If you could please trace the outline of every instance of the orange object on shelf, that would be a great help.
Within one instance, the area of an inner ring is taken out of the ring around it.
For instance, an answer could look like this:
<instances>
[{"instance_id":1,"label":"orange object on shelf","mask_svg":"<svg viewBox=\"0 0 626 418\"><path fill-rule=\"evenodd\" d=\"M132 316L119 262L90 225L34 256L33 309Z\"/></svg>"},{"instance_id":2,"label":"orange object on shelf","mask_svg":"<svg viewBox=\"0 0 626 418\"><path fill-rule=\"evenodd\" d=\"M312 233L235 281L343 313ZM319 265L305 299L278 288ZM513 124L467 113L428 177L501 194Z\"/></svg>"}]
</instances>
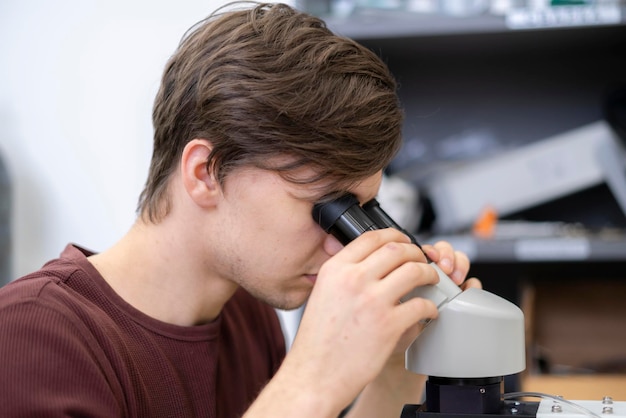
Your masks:
<instances>
[{"instance_id":1,"label":"orange object on shelf","mask_svg":"<svg viewBox=\"0 0 626 418\"><path fill-rule=\"evenodd\" d=\"M480 215L474 223L472 229L473 234L478 237L483 238L491 238L494 236L496 227L498 222L498 213L493 207L489 206L482 211Z\"/></svg>"}]
</instances>

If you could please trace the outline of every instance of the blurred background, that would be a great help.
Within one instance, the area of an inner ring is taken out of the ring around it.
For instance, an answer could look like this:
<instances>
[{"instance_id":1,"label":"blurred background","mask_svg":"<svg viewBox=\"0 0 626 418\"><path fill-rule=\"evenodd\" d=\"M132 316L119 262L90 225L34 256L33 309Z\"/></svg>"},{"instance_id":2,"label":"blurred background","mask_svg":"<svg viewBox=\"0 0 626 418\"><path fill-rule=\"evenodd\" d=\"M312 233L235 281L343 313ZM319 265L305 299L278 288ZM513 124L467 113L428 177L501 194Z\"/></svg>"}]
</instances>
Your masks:
<instances>
[{"instance_id":1,"label":"blurred background","mask_svg":"<svg viewBox=\"0 0 626 418\"><path fill-rule=\"evenodd\" d=\"M523 389L541 390L554 376L581 377L583 389L626 388L626 321L623 298L626 293L626 190L624 149L626 110L626 3L616 0L294 0L293 5L323 17L332 29L367 46L383 57L398 80L400 97L406 112L403 149L391 165L379 200L388 212L424 241L447 239L472 259L472 275L480 276L486 288L523 306L527 317L529 366ZM104 0L4 0L0 6L0 285L38 268L72 241L99 252L112 244L134 223L136 203L147 173L152 141L151 109L163 66L186 30L226 1ZM576 394L579 386L572 379L556 381L561 395ZM290 340L297 326L298 312L284 315Z\"/></svg>"}]
</instances>

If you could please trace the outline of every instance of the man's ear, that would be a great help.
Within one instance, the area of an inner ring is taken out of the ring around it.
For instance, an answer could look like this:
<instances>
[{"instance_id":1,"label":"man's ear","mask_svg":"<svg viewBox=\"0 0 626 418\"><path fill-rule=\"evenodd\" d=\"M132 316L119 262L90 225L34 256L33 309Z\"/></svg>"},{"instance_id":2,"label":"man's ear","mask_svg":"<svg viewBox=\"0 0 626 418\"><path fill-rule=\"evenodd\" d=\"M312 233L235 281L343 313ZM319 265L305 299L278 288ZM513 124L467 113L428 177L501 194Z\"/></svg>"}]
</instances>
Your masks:
<instances>
[{"instance_id":1,"label":"man's ear","mask_svg":"<svg viewBox=\"0 0 626 418\"><path fill-rule=\"evenodd\" d=\"M211 171L207 170L207 164L208 158L213 148L212 143L205 139L192 139L185 147L183 151L180 163L180 167L183 185L187 193L196 204L202 207L209 207L215 205L219 196L221 196L221 188L219 183Z\"/></svg>"}]
</instances>

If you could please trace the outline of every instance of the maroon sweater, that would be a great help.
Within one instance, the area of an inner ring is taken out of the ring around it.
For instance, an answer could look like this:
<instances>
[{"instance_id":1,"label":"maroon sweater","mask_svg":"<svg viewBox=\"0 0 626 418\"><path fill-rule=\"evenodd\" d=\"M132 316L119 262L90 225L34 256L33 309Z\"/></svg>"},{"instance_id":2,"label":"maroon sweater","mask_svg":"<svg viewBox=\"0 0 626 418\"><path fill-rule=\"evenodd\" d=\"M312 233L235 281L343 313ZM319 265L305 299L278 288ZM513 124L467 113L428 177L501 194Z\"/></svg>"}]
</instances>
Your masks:
<instances>
[{"instance_id":1,"label":"maroon sweater","mask_svg":"<svg viewBox=\"0 0 626 418\"><path fill-rule=\"evenodd\" d=\"M59 258L46 264L41 270L13 282L0 289L0 416L5 417L170 417L239 417L279 366L285 354L284 340L275 311L240 289L225 306L220 316L213 323L191 327L176 326L158 321L136 310L119 297L86 259L89 252L69 245Z\"/></svg>"}]
</instances>

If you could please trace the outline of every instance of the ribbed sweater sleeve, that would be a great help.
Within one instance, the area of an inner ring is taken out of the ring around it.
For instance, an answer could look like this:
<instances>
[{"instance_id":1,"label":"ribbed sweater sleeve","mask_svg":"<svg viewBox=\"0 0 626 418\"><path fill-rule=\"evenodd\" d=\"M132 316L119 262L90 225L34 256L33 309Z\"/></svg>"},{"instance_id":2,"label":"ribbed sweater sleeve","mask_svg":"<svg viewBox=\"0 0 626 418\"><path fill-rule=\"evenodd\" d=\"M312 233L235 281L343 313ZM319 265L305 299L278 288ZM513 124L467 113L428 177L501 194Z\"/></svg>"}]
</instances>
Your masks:
<instances>
[{"instance_id":1,"label":"ribbed sweater sleeve","mask_svg":"<svg viewBox=\"0 0 626 418\"><path fill-rule=\"evenodd\" d=\"M75 323L57 306L51 306L37 299L25 299L20 302L0 308L0 356L4 370L0 382L0 389L2 416L11 417L76 417L80 416L99 417L117 417L125 415L120 409L120 403L107 379L108 371L100 369L102 365L97 353L90 349L80 328L80 324Z\"/></svg>"}]
</instances>

